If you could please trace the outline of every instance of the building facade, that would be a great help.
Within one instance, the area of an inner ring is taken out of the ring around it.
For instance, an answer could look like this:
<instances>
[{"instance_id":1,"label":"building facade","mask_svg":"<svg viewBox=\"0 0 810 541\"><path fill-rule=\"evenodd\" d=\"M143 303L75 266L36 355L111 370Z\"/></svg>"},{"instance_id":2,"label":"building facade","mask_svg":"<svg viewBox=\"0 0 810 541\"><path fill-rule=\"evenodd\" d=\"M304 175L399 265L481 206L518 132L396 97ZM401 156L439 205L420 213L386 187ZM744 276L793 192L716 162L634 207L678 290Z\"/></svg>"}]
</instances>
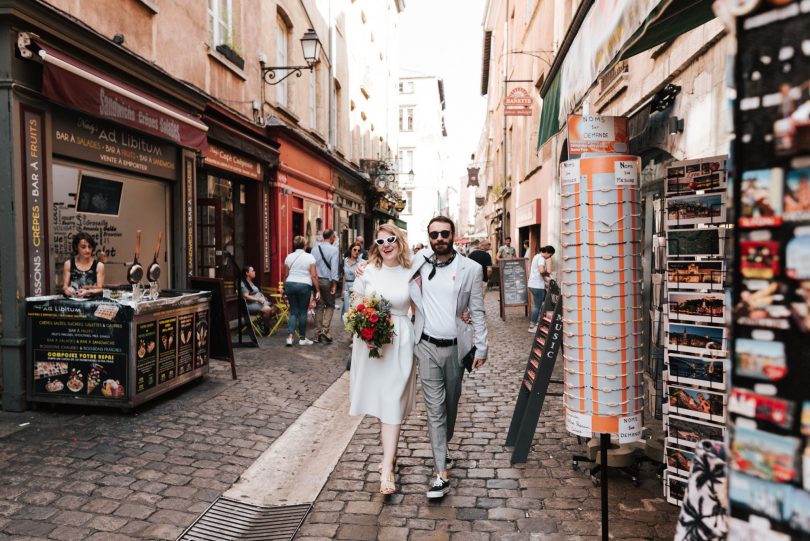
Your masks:
<instances>
[{"instance_id":1,"label":"building facade","mask_svg":"<svg viewBox=\"0 0 810 541\"><path fill-rule=\"evenodd\" d=\"M371 183L359 165L367 157L392 156L397 131L388 124L395 116L396 66L388 55L404 1L303 2L282 0L255 3L233 0L158 2L146 0L82 3L66 0L1 0L0 29L7 47L0 49L0 70L8 75L8 83L1 88L3 141L0 180L7 195L0 209L4 230L0 276L2 408L15 411L25 408L25 297L60 292L62 262L71 256L71 237L83 229L98 241L97 256L106 260L108 285L126 284L126 271L140 236L142 261L155 250L158 234L164 237L157 256L166 270L160 280L163 288L185 288L188 275L221 278L225 283L227 310L235 314L237 267L254 266L262 287L275 287L284 278L283 262L294 234L303 234L314 244L325 228L337 228L344 245L362 231ZM310 60L303 58L302 37L316 35L320 46ZM363 37L352 25L368 29Z\"/></svg>"}]
</instances>

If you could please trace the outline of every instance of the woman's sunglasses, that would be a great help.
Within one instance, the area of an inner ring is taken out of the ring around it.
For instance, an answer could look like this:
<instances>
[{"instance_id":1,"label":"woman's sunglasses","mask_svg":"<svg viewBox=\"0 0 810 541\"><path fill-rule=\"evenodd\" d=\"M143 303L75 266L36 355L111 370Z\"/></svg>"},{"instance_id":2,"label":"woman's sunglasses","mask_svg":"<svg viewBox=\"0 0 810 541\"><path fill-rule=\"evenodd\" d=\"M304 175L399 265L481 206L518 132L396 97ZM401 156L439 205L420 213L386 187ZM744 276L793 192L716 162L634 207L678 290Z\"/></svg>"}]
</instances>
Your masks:
<instances>
[{"instance_id":1,"label":"woman's sunglasses","mask_svg":"<svg viewBox=\"0 0 810 541\"><path fill-rule=\"evenodd\" d=\"M440 234L443 239L447 239L451 236L451 231L449 230L443 230L441 231L437 231L429 232L429 236L432 240L436 240L439 236Z\"/></svg>"},{"instance_id":2,"label":"woman's sunglasses","mask_svg":"<svg viewBox=\"0 0 810 541\"><path fill-rule=\"evenodd\" d=\"M375 240L376 244L380 246L384 245L385 244L393 244L397 241L397 237L395 236L391 236L383 239L379 238Z\"/></svg>"}]
</instances>

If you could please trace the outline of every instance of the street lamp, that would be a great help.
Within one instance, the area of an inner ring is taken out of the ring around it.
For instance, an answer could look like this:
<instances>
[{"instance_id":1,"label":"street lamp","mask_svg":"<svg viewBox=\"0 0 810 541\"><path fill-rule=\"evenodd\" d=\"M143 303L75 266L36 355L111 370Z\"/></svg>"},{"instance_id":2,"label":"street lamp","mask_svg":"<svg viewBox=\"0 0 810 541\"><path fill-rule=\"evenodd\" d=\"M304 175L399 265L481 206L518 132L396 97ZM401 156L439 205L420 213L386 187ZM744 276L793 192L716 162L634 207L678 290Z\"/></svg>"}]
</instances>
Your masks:
<instances>
[{"instance_id":1,"label":"street lamp","mask_svg":"<svg viewBox=\"0 0 810 541\"><path fill-rule=\"evenodd\" d=\"M280 83L290 76L294 74L299 78L302 74L302 70L308 69L311 72L318 60L321 47L319 39L314 29L310 28L301 39L301 43L306 66L266 66L263 55L260 58L261 74L265 83L269 85L275 85ZM278 70L287 72L283 77L276 79Z\"/></svg>"}]
</instances>

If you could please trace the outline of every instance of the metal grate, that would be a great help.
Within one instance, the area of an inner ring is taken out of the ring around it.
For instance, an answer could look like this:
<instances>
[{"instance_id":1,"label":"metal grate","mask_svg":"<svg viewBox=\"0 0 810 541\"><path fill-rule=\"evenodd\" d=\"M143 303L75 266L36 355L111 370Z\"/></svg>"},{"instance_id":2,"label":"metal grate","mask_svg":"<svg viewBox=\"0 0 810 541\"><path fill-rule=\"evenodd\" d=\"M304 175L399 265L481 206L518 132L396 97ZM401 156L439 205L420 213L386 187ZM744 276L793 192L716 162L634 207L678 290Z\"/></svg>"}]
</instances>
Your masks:
<instances>
[{"instance_id":1,"label":"metal grate","mask_svg":"<svg viewBox=\"0 0 810 541\"><path fill-rule=\"evenodd\" d=\"M287 541L292 540L311 508L312 503L279 507L263 507L249 504L239 501L220 497L196 519L194 523L179 536L177 541Z\"/></svg>"}]
</instances>

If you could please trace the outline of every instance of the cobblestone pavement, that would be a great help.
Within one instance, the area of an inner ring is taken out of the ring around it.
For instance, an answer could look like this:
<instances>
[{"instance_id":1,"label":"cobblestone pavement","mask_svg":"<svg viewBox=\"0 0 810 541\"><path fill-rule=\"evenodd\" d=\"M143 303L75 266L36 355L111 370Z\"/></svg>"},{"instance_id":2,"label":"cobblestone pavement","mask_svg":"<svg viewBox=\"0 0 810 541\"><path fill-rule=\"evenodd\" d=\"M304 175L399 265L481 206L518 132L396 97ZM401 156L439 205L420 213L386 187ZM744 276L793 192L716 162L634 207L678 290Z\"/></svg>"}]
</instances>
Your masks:
<instances>
[{"instance_id":1,"label":"cobblestone pavement","mask_svg":"<svg viewBox=\"0 0 810 541\"><path fill-rule=\"evenodd\" d=\"M211 502L236 481L242 472L344 372L348 353L347 342L285 349L283 335L262 339L262 349L236 349L238 380L232 381L229 364L213 360L209 379L180 388L128 415L116 410L70 407L48 408L17 414L0 411L0 540L46 539L104 541L138 539L175 539ZM335 317L335 336L346 334L341 331Z\"/></svg>"},{"instance_id":2,"label":"cobblestone pavement","mask_svg":"<svg viewBox=\"0 0 810 541\"><path fill-rule=\"evenodd\" d=\"M399 493L386 498L378 493L378 465L381 459L377 421L368 417L364 420L313 507L297 537L298 541L335 538L357 540L488 540L509 541L526 539L571 541L600 538L600 490L593 485L586 471L574 471L571 466L571 454L585 451L565 430L561 398L548 398L535 436L534 445L527 464L510 465L511 454L504 444L532 337L526 331L527 321L517 309L509 309L506 322L498 318L497 292L487 293L491 343L490 357L485 367L466 377L455 435L450 447L457 464L451 471L452 493L439 503L428 503L424 494L433 468L421 392L417 398L417 406L402 428L399 455ZM610 536L615 539L673 539L677 509L663 501L661 481L656 478L654 467L643 466L639 489L623 476L610 475ZM558 363L556 376L562 375Z\"/></svg>"}]
</instances>

